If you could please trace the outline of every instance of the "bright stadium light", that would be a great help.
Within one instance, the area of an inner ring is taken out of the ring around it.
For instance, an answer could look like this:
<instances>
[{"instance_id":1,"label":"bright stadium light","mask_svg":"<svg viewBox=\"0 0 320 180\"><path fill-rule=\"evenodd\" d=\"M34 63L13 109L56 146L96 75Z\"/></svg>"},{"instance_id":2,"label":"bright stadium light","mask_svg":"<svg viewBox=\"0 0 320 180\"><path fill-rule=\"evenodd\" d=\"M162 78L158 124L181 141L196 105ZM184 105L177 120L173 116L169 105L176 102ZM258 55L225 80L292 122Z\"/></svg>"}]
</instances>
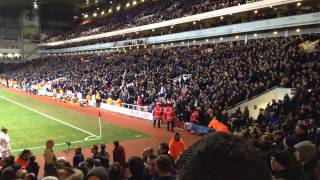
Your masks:
<instances>
[{"instance_id":1,"label":"bright stadium light","mask_svg":"<svg viewBox=\"0 0 320 180\"><path fill-rule=\"evenodd\" d=\"M273 34L276 35L279 33L276 31L275 30Z\"/></svg>"},{"instance_id":2,"label":"bright stadium light","mask_svg":"<svg viewBox=\"0 0 320 180\"><path fill-rule=\"evenodd\" d=\"M257 14L258 12L258 10L255 10L254 13Z\"/></svg>"},{"instance_id":3,"label":"bright stadium light","mask_svg":"<svg viewBox=\"0 0 320 180\"><path fill-rule=\"evenodd\" d=\"M6 57L12 58L14 56L10 53L6 55L8 56Z\"/></svg>"},{"instance_id":4,"label":"bright stadium light","mask_svg":"<svg viewBox=\"0 0 320 180\"><path fill-rule=\"evenodd\" d=\"M105 11L103 11L102 10L101 15L104 15L105 13Z\"/></svg>"},{"instance_id":5,"label":"bright stadium light","mask_svg":"<svg viewBox=\"0 0 320 180\"><path fill-rule=\"evenodd\" d=\"M206 42L209 42L209 39L206 39Z\"/></svg>"},{"instance_id":6,"label":"bright stadium light","mask_svg":"<svg viewBox=\"0 0 320 180\"><path fill-rule=\"evenodd\" d=\"M108 11L109 13L113 13L111 12L113 11L111 7Z\"/></svg>"},{"instance_id":7,"label":"bright stadium light","mask_svg":"<svg viewBox=\"0 0 320 180\"><path fill-rule=\"evenodd\" d=\"M221 15L220 20L223 20L225 18L222 16Z\"/></svg>"},{"instance_id":8,"label":"bright stadium light","mask_svg":"<svg viewBox=\"0 0 320 180\"><path fill-rule=\"evenodd\" d=\"M297 5L298 7L301 6L301 2L298 2Z\"/></svg>"},{"instance_id":9,"label":"bright stadium light","mask_svg":"<svg viewBox=\"0 0 320 180\"><path fill-rule=\"evenodd\" d=\"M116 10L119 11L121 7L119 6L121 5L117 6Z\"/></svg>"},{"instance_id":10,"label":"bright stadium light","mask_svg":"<svg viewBox=\"0 0 320 180\"><path fill-rule=\"evenodd\" d=\"M256 34L255 32L254 37L257 37L257 33Z\"/></svg>"},{"instance_id":11,"label":"bright stadium light","mask_svg":"<svg viewBox=\"0 0 320 180\"><path fill-rule=\"evenodd\" d=\"M239 39L239 36L237 34L236 39Z\"/></svg>"},{"instance_id":12,"label":"bright stadium light","mask_svg":"<svg viewBox=\"0 0 320 180\"><path fill-rule=\"evenodd\" d=\"M133 1L133 5L134 7L137 3L137 1Z\"/></svg>"},{"instance_id":13,"label":"bright stadium light","mask_svg":"<svg viewBox=\"0 0 320 180\"><path fill-rule=\"evenodd\" d=\"M141 0L141 2L144 2L146 0Z\"/></svg>"},{"instance_id":14,"label":"bright stadium light","mask_svg":"<svg viewBox=\"0 0 320 180\"><path fill-rule=\"evenodd\" d=\"M86 14L85 13L84 18L88 18L88 14Z\"/></svg>"},{"instance_id":15,"label":"bright stadium light","mask_svg":"<svg viewBox=\"0 0 320 180\"><path fill-rule=\"evenodd\" d=\"M130 7L130 3L128 2L126 5L127 8Z\"/></svg>"},{"instance_id":16,"label":"bright stadium light","mask_svg":"<svg viewBox=\"0 0 320 180\"><path fill-rule=\"evenodd\" d=\"M297 30L296 28L296 32L299 33L302 31L298 28Z\"/></svg>"},{"instance_id":17,"label":"bright stadium light","mask_svg":"<svg viewBox=\"0 0 320 180\"><path fill-rule=\"evenodd\" d=\"M93 14L93 17L96 17L97 15L97 13L95 11Z\"/></svg>"},{"instance_id":18,"label":"bright stadium light","mask_svg":"<svg viewBox=\"0 0 320 180\"><path fill-rule=\"evenodd\" d=\"M223 37L220 37L220 40L223 40Z\"/></svg>"},{"instance_id":19,"label":"bright stadium light","mask_svg":"<svg viewBox=\"0 0 320 180\"><path fill-rule=\"evenodd\" d=\"M3 55L4 54L0 53L0 57L3 57Z\"/></svg>"},{"instance_id":20,"label":"bright stadium light","mask_svg":"<svg viewBox=\"0 0 320 180\"><path fill-rule=\"evenodd\" d=\"M34 9L38 9L38 7L37 0L34 0L33 3L33 7Z\"/></svg>"}]
</instances>

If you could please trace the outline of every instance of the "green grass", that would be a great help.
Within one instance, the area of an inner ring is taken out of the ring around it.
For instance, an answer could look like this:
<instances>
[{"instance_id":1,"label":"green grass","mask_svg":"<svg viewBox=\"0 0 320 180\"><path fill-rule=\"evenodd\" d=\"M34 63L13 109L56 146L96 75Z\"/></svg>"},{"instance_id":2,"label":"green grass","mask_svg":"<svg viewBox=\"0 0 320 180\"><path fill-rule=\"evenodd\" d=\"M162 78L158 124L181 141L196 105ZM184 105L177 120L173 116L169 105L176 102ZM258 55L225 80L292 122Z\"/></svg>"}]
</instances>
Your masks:
<instances>
[{"instance_id":1,"label":"green grass","mask_svg":"<svg viewBox=\"0 0 320 180\"><path fill-rule=\"evenodd\" d=\"M29 97L9 92L0 88L0 126L6 126L9 130L9 134L12 148L15 154L19 153L19 149L29 148L36 154L42 153L44 148L42 147L48 139L53 139L55 143L60 145L55 146L55 150L66 150L67 148L66 142L83 141L83 142L72 143L71 148L75 148L77 146L84 147L88 147L94 144L106 143L110 143L115 140L125 140L146 137L145 134L102 121L102 136L100 139L84 141L85 137L92 136L88 133L99 135L99 129L98 118L79 112L52 104L43 102ZM2 98L3 97L15 102L19 104L11 102ZM71 125L69 126L63 123L63 122Z\"/></svg>"}]
</instances>

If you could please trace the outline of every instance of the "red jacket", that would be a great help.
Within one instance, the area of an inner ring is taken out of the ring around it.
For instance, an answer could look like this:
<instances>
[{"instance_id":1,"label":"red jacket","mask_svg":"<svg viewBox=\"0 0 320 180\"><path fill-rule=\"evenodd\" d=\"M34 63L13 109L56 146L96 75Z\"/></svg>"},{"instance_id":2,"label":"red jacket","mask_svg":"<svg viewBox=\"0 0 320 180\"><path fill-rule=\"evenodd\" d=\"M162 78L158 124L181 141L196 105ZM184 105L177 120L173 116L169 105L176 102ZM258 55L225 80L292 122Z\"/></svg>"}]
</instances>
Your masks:
<instances>
[{"instance_id":1,"label":"red jacket","mask_svg":"<svg viewBox=\"0 0 320 180\"><path fill-rule=\"evenodd\" d=\"M193 111L190 118L190 122L197 124L199 123L199 113L196 109L196 111Z\"/></svg>"},{"instance_id":2,"label":"red jacket","mask_svg":"<svg viewBox=\"0 0 320 180\"><path fill-rule=\"evenodd\" d=\"M154 119L160 119L162 114L163 109L162 108L160 104L157 104L154 109L153 111L153 115Z\"/></svg>"},{"instance_id":3,"label":"red jacket","mask_svg":"<svg viewBox=\"0 0 320 180\"><path fill-rule=\"evenodd\" d=\"M169 106L165 108L164 115L164 119L168 122L170 122L174 120L175 118L175 114L172 106Z\"/></svg>"}]
</instances>

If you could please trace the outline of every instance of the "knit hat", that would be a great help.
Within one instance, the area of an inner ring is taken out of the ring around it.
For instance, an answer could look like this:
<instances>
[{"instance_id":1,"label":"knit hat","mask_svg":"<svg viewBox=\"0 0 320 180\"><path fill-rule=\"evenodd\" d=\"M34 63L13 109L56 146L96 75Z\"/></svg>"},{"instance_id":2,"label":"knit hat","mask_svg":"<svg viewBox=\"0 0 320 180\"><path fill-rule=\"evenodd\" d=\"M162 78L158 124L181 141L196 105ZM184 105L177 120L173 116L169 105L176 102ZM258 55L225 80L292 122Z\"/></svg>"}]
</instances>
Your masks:
<instances>
[{"instance_id":1,"label":"knit hat","mask_svg":"<svg viewBox=\"0 0 320 180\"><path fill-rule=\"evenodd\" d=\"M310 141L305 141L298 143L295 145L294 146L299 153L301 160L305 161L309 161L310 160L316 156L316 146Z\"/></svg>"},{"instance_id":2,"label":"knit hat","mask_svg":"<svg viewBox=\"0 0 320 180\"><path fill-rule=\"evenodd\" d=\"M284 167L287 168L290 166L290 157L288 153L288 152L282 150L278 150L272 153L272 157L280 164Z\"/></svg>"},{"instance_id":3,"label":"knit hat","mask_svg":"<svg viewBox=\"0 0 320 180\"><path fill-rule=\"evenodd\" d=\"M286 146L293 148L296 143L297 143L296 139L292 136L287 136L289 137L286 137L283 141Z\"/></svg>"}]
</instances>

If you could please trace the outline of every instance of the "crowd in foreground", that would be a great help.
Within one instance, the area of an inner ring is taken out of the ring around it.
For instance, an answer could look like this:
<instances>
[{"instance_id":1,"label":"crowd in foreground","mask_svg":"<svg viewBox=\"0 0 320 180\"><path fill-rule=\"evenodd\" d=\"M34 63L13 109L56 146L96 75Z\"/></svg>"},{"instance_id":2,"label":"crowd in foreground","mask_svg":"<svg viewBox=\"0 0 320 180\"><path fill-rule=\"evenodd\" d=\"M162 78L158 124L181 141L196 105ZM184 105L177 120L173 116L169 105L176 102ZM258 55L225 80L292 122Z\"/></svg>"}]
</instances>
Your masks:
<instances>
[{"instance_id":1,"label":"crowd in foreground","mask_svg":"<svg viewBox=\"0 0 320 180\"><path fill-rule=\"evenodd\" d=\"M0 180L35 180L39 179L46 180L158 180L193 180L199 178L205 180L215 179L220 180L230 179L237 180L316 180L320 178L320 165L317 148L312 142L307 139L300 139L300 141L293 143L291 136L286 136L283 131L278 130L270 134L267 133L258 139L253 135L233 135L229 133L224 133L214 132L209 134L193 144L188 149L178 132L176 133L169 143L161 143L157 149L148 147L143 151L141 156L133 156L126 160L126 149L116 141L114 143L114 148L111 157L106 150L106 145L101 143L100 147L94 144L91 149L92 155L85 157L81 148L76 148L72 162L62 158L56 157L54 150L54 140L47 140L43 156L45 161L43 165L39 165L36 160L31 151L27 149L23 150L17 158L10 154L6 155L2 154L1 159ZM44 166L44 174L40 176L39 171L40 166ZM303 137L298 130L294 135ZM7 133L7 129L2 129L2 133ZM271 138L266 138L266 136L271 136Z\"/></svg>"}]
</instances>

